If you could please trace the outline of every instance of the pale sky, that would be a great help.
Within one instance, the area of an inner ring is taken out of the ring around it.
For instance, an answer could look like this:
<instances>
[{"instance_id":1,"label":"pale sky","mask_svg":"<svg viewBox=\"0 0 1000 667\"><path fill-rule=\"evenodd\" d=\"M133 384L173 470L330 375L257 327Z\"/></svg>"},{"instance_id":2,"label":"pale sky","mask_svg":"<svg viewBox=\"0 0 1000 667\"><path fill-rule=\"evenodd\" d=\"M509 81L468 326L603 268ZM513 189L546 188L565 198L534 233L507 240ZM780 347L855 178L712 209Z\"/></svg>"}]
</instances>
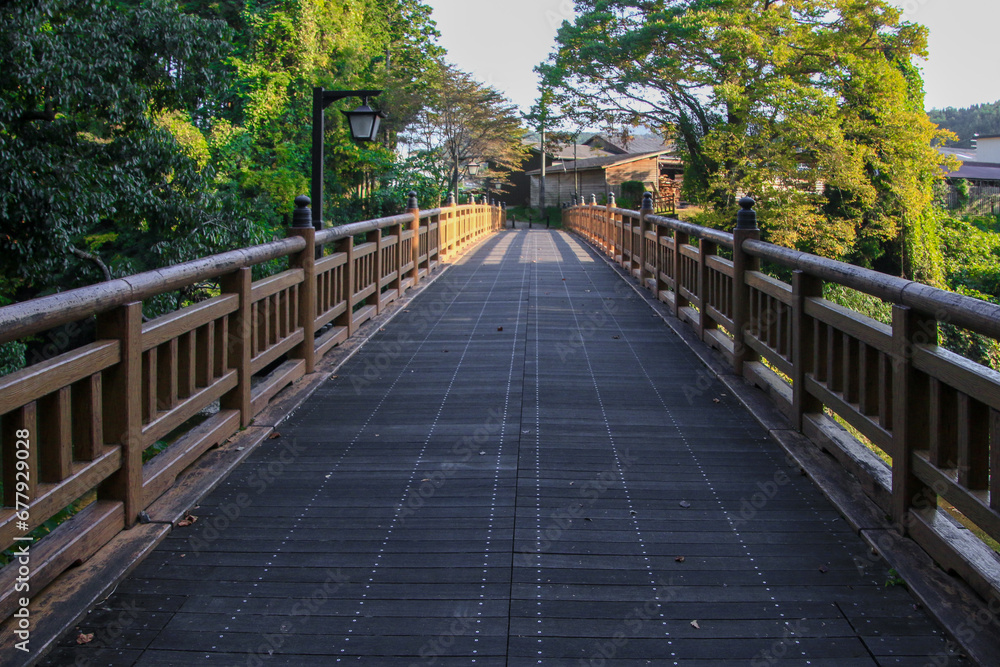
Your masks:
<instances>
[{"instance_id":1,"label":"pale sky","mask_svg":"<svg viewBox=\"0 0 1000 667\"><path fill-rule=\"evenodd\" d=\"M563 20L573 20L572 0L423 0L435 10L433 16L442 35L441 43L448 51L449 60L505 94L526 112L537 98L537 78L532 68L546 58L552 47L556 31ZM1000 101L1000 0L896 0L906 19L927 25L930 29L929 60L923 64L927 109Z\"/></svg>"}]
</instances>

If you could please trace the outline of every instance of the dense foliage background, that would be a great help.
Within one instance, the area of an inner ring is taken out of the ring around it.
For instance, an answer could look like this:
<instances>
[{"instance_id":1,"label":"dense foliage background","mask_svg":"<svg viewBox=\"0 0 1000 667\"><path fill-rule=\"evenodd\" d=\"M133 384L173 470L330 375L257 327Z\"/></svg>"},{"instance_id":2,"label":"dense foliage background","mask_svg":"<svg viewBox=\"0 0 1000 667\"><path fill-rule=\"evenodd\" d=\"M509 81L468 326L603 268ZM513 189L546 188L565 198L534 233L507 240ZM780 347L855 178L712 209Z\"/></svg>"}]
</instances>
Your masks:
<instances>
[{"instance_id":1,"label":"dense foliage background","mask_svg":"<svg viewBox=\"0 0 1000 667\"><path fill-rule=\"evenodd\" d=\"M404 158L396 150L400 133L426 114L448 82L459 75L476 94L502 95L445 64L430 8L415 0L186 0L21 0L0 5L0 297L18 300L136 272L284 235L295 195L309 193L312 87L385 90L373 104L388 114L380 143L361 145L352 142L339 109L352 109L361 101L350 97L327 109L325 213L333 224L398 212L409 189L417 189L422 206L437 205L448 183L449 169L434 169L435 157L445 154L444 141L428 143ZM504 129L519 140L521 131L516 115Z\"/></svg>"}]
</instances>

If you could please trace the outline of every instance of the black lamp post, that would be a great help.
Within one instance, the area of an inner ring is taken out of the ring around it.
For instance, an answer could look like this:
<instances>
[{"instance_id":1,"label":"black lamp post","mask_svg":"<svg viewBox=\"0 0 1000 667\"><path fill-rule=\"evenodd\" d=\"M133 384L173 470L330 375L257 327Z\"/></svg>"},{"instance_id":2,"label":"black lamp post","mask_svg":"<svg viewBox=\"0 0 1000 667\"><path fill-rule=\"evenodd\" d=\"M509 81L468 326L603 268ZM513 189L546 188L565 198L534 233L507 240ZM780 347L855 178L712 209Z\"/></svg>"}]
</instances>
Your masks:
<instances>
[{"instance_id":1,"label":"black lamp post","mask_svg":"<svg viewBox=\"0 0 1000 667\"><path fill-rule=\"evenodd\" d=\"M350 112L343 112L348 119L354 141L365 142L374 140L380 126L381 119L387 116L382 112L371 109L368 105L368 98L381 94L382 90L329 91L319 87L313 88L312 177L311 190L313 225L316 231L321 231L323 224L322 210L323 206L324 144L325 126L324 110L331 103L337 100L354 96L363 98L362 106ZM317 257L322 253L322 247L317 245Z\"/></svg>"}]
</instances>

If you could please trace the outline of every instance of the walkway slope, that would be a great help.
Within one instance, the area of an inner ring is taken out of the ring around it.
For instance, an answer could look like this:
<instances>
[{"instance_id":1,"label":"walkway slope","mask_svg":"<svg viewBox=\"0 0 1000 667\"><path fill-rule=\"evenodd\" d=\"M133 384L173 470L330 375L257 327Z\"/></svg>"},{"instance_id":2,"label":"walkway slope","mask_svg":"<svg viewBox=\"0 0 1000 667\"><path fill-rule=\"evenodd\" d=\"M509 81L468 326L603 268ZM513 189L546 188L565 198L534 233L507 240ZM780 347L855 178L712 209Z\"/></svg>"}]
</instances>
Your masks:
<instances>
[{"instance_id":1,"label":"walkway slope","mask_svg":"<svg viewBox=\"0 0 1000 667\"><path fill-rule=\"evenodd\" d=\"M889 586L890 573L748 414L634 291L578 240L558 230L508 231L485 242L418 297L280 427L281 436L267 442L193 511L197 522L177 529L79 628L96 637L84 646L68 635L43 664L134 665L543 665L909 665L964 664L902 586Z\"/></svg>"}]
</instances>

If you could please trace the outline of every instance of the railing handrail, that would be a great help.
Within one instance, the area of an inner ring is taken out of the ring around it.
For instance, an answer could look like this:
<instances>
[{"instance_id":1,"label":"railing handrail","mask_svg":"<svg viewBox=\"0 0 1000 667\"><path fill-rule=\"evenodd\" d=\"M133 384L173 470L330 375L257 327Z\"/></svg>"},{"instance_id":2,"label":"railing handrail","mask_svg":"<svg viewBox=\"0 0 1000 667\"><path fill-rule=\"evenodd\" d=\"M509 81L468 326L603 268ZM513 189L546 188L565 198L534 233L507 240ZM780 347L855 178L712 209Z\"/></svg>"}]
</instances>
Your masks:
<instances>
[{"instance_id":1,"label":"railing handrail","mask_svg":"<svg viewBox=\"0 0 1000 667\"><path fill-rule=\"evenodd\" d=\"M994 338L1000 338L1000 306L980 299L930 286L923 283L894 276L866 268L757 240L746 240L742 245L744 251L753 256L780 264L879 298L883 300L934 314L939 321L945 321Z\"/></svg>"},{"instance_id":2,"label":"railing handrail","mask_svg":"<svg viewBox=\"0 0 1000 667\"><path fill-rule=\"evenodd\" d=\"M293 254L304 249L307 242L298 237L290 237L267 243L229 251L112 280L0 307L0 343L11 341L110 310L121 305L178 289L191 282L213 278L235 270Z\"/></svg>"},{"instance_id":3,"label":"railing handrail","mask_svg":"<svg viewBox=\"0 0 1000 667\"><path fill-rule=\"evenodd\" d=\"M239 268L250 266L300 252L305 246L305 241L297 236L233 250L112 280L0 307L0 343L8 342L110 310L121 305L178 289L191 282L214 278ZM410 222L413 218L411 213L395 215L351 223L321 230L316 233L316 244L325 244L351 236ZM420 219L440 215L442 208L420 210ZM463 205L453 208L458 211L478 205Z\"/></svg>"}]
</instances>

